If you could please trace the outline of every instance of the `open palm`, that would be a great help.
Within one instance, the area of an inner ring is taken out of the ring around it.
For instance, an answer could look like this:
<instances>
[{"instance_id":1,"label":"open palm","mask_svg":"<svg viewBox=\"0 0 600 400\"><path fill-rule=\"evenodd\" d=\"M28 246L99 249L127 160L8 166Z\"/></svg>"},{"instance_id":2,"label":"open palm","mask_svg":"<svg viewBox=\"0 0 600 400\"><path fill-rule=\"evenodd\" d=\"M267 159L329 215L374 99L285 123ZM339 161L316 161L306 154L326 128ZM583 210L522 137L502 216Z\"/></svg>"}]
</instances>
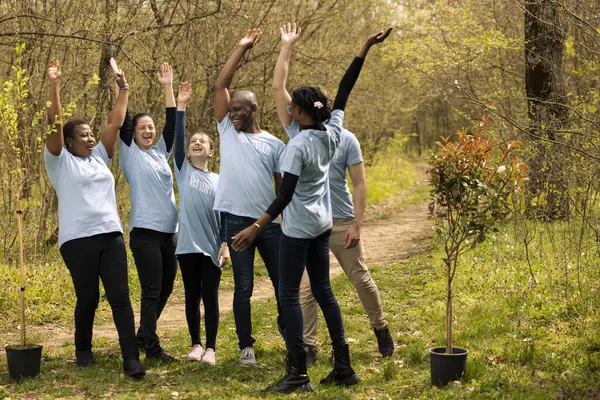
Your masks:
<instances>
[{"instance_id":1,"label":"open palm","mask_svg":"<svg viewBox=\"0 0 600 400\"><path fill-rule=\"evenodd\" d=\"M289 23L283 25L280 27L281 39L282 44L288 44L292 45L300 38L302 30L299 26L297 29L296 23L291 24Z\"/></svg>"},{"instance_id":2,"label":"open palm","mask_svg":"<svg viewBox=\"0 0 600 400\"><path fill-rule=\"evenodd\" d=\"M168 63L164 62L161 67L161 70L158 76L158 79L161 84L164 85L172 84L173 80L173 77L172 68Z\"/></svg>"},{"instance_id":3,"label":"open palm","mask_svg":"<svg viewBox=\"0 0 600 400\"><path fill-rule=\"evenodd\" d=\"M192 86L189 82L184 82L179 85L178 100L178 102L181 103L187 104L192 94Z\"/></svg>"},{"instance_id":4,"label":"open palm","mask_svg":"<svg viewBox=\"0 0 600 400\"><path fill-rule=\"evenodd\" d=\"M249 49L253 47L260 41L261 35L261 29L259 28L254 28L250 30L249 29L245 37L240 40L239 45L247 49Z\"/></svg>"}]
</instances>

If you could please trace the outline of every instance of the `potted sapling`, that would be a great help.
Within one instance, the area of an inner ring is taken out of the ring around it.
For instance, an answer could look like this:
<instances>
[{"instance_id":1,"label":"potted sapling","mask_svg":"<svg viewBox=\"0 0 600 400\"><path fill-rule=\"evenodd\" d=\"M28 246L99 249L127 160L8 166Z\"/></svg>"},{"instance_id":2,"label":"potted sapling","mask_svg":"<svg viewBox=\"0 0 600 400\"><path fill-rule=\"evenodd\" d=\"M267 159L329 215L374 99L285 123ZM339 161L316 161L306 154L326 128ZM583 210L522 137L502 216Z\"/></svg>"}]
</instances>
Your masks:
<instances>
[{"instance_id":1,"label":"potted sapling","mask_svg":"<svg viewBox=\"0 0 600 400\"><path fill-rule=\"evenodd\" d=\"M440 387L462 378L465 370L468 350L453 346L453 284L460 256L469 251L485 240L489 232L497 230L498 225L511 215L511 205L523 190L526 178L527 166L519 162L515 154L516 142L498 144L484 134L483 130L487 123L485 119L478 122L478 129L475 134L457 133L457 139L444 138L439 142L437 151L430 154L428 160L432 189L430 193L430 208L436 224L436 233L443 243L444 254L443 265L445 269L446 309L445 346L430 348L431 385Z\"/></svg>"}]
</instances>

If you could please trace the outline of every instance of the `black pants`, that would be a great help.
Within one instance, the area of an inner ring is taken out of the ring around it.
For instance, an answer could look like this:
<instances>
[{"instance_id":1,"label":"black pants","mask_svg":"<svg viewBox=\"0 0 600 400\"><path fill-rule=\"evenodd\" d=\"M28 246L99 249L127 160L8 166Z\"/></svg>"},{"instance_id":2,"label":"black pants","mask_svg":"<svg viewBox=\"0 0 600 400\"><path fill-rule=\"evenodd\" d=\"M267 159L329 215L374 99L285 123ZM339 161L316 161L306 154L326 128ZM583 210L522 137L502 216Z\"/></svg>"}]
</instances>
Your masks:
<instances>
[{"instance_id":1,"label":"black pants","mask_svg":"<svg viewBox=\"0 0 600 400\"><path fill-rule=\"evenodd\" d=\"M177 266L175 254L176 242L175 233L165 233L143 228L134 228L130 234L130 245L134 258L142 290L140 330L137 335L143 336L145 351L147 356L152 356L163 352L156 332L158 319L172 291L177 270Z\"/></svg>"},{"instance_id":2,"label":"black pants","mask_svg":"<svg viewBox=\"0 0 600 400\"><path fill-rule=\"evenodd\" d=\"M211 348L215 351L216 338L218 329L219 317L219 312L218 293L221 275L221 270L213 263L211 258L200 253L178 255L185 291L185 306L186 318L190 335L192 341L192 345L201 344L200 335L200 299L202 299L205 314L204 318L205 324L206 343L205 348Z\"/></svg>"},{"instance_id":3,"label":"black pants","mask_svg":"<svg viewBox=\"0 0 600 400\"><path fill-rule=\"evenodd\" d=\"M280 252L280 273L279 294L285 327L286 346L289 352L301 351L304 346L304 329L303 318L299 298L300 284L306 266L310 282L311 290L323 313L329 332L333 347L335 348L346 344L345 332L340 309L331 287L329 274L330 270L329 255L331 229L315 238L309 239L291 238L282 233Z\"/></svg>"},{"instance_id":4,"label":"black pants","mask_svg":"<svg viewBox=\"0 0 600 400\"><path fill-rule=\"evenodd\" d=\"M123 358L139 358L135 337L135 327L134 316L129 297L127 266L127 257L123 237L120 232L113 232L68 241L60 247L60 252L73 280L77 300L75 310L75 346L77 351L92 349L92 336L94 319L99 300L99 279L102 279L108 301L112 310L114 322L117 329Z\"/></svg>"}]
</instances>

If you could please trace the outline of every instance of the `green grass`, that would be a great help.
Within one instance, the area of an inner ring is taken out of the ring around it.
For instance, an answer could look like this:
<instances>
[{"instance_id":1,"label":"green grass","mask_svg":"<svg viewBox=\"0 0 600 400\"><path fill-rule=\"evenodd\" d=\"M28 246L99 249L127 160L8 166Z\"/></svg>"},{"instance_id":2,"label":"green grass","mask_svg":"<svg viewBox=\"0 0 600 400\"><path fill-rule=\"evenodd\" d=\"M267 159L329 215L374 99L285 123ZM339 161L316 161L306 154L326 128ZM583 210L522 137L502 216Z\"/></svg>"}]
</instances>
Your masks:
<instances>
[{"instance_id":1,"label":"green grass","mask_svg":"<svg viewBox=\"0 0 600 400\"><path fill-rule=\"evenodd\" d=\"M316 393L293 395L299 398L337 399L388 399L411 398L434 399L557 399L594 397L600 395L600 320L598 316L600 301L596 295L600 274L595 252L585 256L579 265L585 265L578 277L572 260L564 262L567 248L555 245L563 235L569 235L571 230L565 224L541 225L542 237L533 241L529 259L538 284L533 284L524 257L524 249L517 245L517 232L511 227L490 237L486 243L462 259L455 281L455 344L470 350L466 377L460 384L444 389L430 388L427 348L444 344L444 275L439 244L433 242L423 254L401 263L372 268L372 274L378 284L390 327L399 347L392 359L382 360L376 352L376 342L355 292L344 275L334 279L334 290L342 309L354 367L363 379L361 384L348 389L317 387ZM245 370L237 365L238 353L233 319L230 313L222 316L217 345L218 365L214 368L186 362L172 366L150 366L147 379L134 383L121 375L117 343L104 340L94 341L99 363L88 369L79 369L74 366L72 342L44 354L40 379L17 384L8 383L5 362L0 363L0 396L16 399L47 398L178 399L211 398L256 398L264 396L262 389L282 375L285 355L283 342L276 332L274 301L254 302L253 314L259 366ZM329 372L327 330L322 321L319 327L320 359L308 372L315 383ZM189 352L189 338L185 329L160 332L166 349L180 357Z\"/></svg>"}]
</instances>

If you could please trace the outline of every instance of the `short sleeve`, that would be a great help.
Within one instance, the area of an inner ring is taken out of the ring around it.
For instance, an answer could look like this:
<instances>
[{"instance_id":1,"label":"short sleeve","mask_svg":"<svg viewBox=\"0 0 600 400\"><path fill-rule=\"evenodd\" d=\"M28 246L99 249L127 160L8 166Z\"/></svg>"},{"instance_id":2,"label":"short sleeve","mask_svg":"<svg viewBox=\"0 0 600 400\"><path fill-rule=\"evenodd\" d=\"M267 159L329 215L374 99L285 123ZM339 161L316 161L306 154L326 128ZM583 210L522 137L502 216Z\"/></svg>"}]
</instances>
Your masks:
<instances>
[{"instance_id":1,"label":"short sleeve","mask_svg":"<svg viewBox=\"0 0 600 400\"><path fill-rule=\"evenodd\" d=\"M291 121L290 125L288 127L284 128L290 140L296 136L300 133L300 128L298 124L294 121Z\"/></svg>"},{"instance_id":2,"label":"short sleeve","mask_svg":"<svg viewBox=\"0 0 600 400\"><path fill-rule=\"evenodd\" d=\"M302 148L295 143L289 143L285 150L283 154L283 159L281 165L281 171L285 173L290 173L294 175L300 176L304 166L304 159L303 155Z\"/></svg>"},{"instance_id":3,"label":"short sleeve","mask_svg":"<svg viewBox=\"0 0 600 400\"><path fill-rule=\"evenodd\" d=\"M327 131L329 131L333 134L331 139L336 143L336 146L339 145L343 123L344 117L344 111L340 109L334 109L331 114L331 117L327 125L331 129Z\"/></svg>"},{"instance_id":4,"label":"short sleeve","mask_svg":"<svg viewBox=\"0 0 600 400\"><path fill-rule=\"evenodd\" d=\"M128 162L131 154L132 148L132 147L136 145L134 140L133 139L129 146L125 141L123 141L120 137L119 140L119 162L122 169L126 169L128 166Z\"/></svg>"},{"instance_id":5,"label":"short sleeve","mask_svg":"<svg viewBox=\"0 0 600 400\"><path fill-rule=\"evenodd\" d=\"M186 158L182 164L181 169L177 168L177 164L175 163L174 167L175 175L178 186L179 191L181 192L182 184L186 179L187 175L190 171L190 167L189 163Z\"/></svg>"},{"instance_id":6,"label":"short sleeve","mask_svg":"<svg viewBox=\"0 0 600 400\"><path fill-rule=\"evenodd\" d=\"M49 152L46 146L44 146L44 160L47 173L50 181L55 188L59 181L58 177L60 169L64 161L65 157L67 157L67 152L65 149L61 149L61 153L57 156L54 155Z\"/></svg>"},{"instance_id":7,"label":"short sleeve","mask_svg":"<svg viewBox=\"0 0 600 400\"><path fill-rule=\"evenodd\" d=\"M93 157L103 162L107 165L110 163L110 158L107 153L106 149L102 143L103 142L101 142L96 145L92 151L92 157Z\"/></svg>"},{"instance_id":8,"label":"short sleeve","mask_svg":"<svg viewBox=\"0 0 600 400\"><path fill-rule=\"evenodd\" d=\"M355 135L348 133L348 140L346 154L346 166L356 165L364 161L363 159L359 142Z\"/></svg>"},{"instance_id":9,"label":"short sleeve","mask_svg":"<svg viewBox=\"0 0 600 400\"><path fill-rule=\"evenodd\" d=\"M282 172L282 164L284 153L286 148L284 143L278 141L277 145L276 150L274 153L275 161L275 166L274 170L277 174Z\"/></svg>"},{"instance_id":10,"label":"short sleeve","mask_svg":"<svg viewBox=\"0 0 600 400\"><path fill-rule=\"evenodd\" d=\"M228 113L223 119L221 122L217 121L217 128L218 132L220 135L224 134L229 131L235 131L235 129Z\"/></svg>"}]
</instances>

